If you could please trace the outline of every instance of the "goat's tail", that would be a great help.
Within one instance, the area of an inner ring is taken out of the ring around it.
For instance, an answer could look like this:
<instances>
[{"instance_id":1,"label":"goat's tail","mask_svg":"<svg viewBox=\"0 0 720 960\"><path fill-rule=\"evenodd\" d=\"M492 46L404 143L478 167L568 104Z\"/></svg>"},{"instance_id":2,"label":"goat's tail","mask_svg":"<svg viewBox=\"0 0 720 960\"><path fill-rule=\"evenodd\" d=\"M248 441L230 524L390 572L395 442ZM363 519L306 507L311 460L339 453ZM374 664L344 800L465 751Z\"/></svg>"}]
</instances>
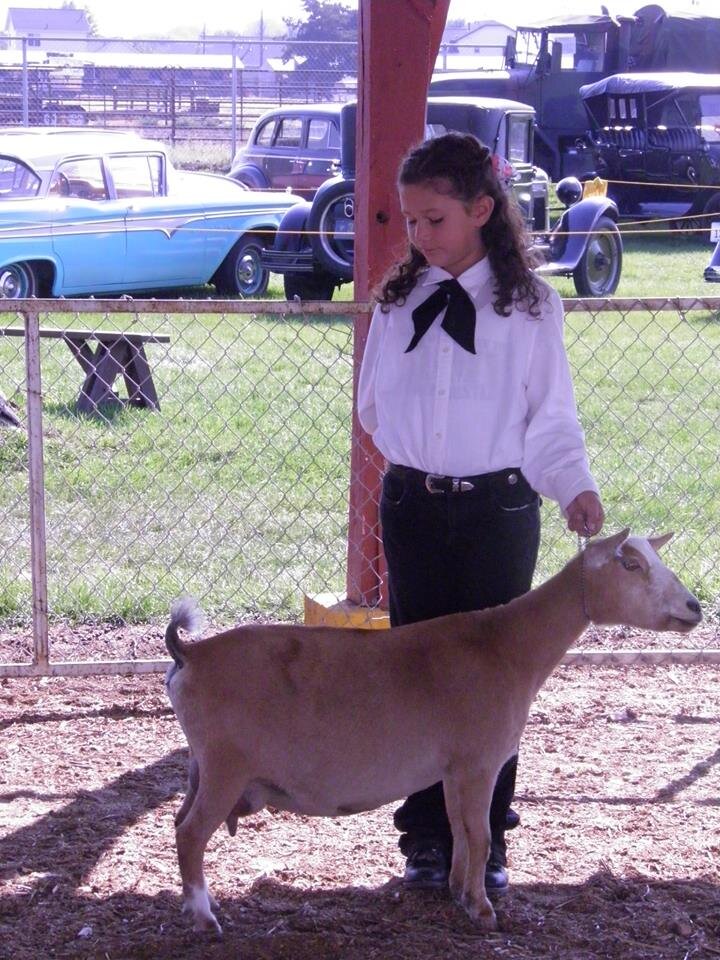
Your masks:
<instances>
[{"instance_id":1,"label":"goat's tail","mask_svg":"<svg viewBox=\"0 0 720 960\"><path fill-rule=\"evenodd\" d=\"M165 640L168 651L179 670L184 666L186 659L186 646L180 639L178 632L179 628L185 630L192 635L198 634L202 628L204 617L197 603L193 598L185 597L175 601L171 608L171 618L165 633Z\"/></svg>"}]
</instances>

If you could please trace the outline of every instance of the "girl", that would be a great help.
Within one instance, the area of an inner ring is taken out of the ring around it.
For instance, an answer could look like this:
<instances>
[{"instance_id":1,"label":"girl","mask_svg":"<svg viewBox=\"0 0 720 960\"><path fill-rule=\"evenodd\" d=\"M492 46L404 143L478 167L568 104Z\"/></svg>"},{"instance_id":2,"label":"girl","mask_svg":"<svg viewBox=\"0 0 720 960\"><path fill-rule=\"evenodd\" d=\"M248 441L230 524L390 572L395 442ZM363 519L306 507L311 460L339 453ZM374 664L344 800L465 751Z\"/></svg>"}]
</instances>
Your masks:
<instances>
[{"instance_id":1,"label":"girl","mask_svg":"<svg viewBox=\"0 0 720 960\"><path fill-rule=\"evenodd\" d=\"M539 494L558 501L570 529L586 536L599 533L605 515L590 471L563 342L563 313L559 295L532 272L521 216L497 175L490 151L472 136L451 133L425 142L409 153L400 167L398 189L409 240L408 256L387 275L378 295L360 375L358 409L361 423L389 464L383 478L380 514L387 565L391 625L396 625L506 603L530 588L540 543ZM394 816L406 862L404 883L418 887L447 884L453 840L440 783L408 798ZM485 879L489 893L507 889L505 832L520 819L511 809L518 755L508 758L498 777L490 813L492 844Z\"/></svg>"}]
</instances>

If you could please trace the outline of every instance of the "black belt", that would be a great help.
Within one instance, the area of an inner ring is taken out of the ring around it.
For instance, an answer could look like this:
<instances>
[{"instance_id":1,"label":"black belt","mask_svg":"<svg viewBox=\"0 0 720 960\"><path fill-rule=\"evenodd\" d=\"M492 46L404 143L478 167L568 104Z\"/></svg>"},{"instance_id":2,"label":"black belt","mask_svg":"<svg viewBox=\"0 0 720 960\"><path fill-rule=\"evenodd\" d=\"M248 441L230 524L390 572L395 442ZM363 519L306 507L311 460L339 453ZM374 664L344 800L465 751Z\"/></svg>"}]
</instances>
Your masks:
<instances>
[{"instance_id":1,"label":"black belt","mask_svg":"<svg viewBox=\"0 0 720 960\"><path fill-rule=\"evenodd\" d=\"M511 468L472 476L458 477L428 473L414 468L395 464L389 464L388 472L423 486L431 494L447 493L456 494L468 492L501 483L507 484L512 486L518 483L522 475L519 468Z\"/></svg>"}]
</instances>

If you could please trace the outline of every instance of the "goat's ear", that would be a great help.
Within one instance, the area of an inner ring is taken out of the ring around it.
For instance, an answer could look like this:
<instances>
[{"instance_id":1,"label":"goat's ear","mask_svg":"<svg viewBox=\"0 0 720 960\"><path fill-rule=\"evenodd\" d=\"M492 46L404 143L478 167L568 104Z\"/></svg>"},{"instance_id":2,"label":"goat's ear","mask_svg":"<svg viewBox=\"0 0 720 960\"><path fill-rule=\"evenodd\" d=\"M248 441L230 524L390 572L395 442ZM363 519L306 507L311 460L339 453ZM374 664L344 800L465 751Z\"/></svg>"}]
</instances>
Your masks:
<instances>
[{"instance_id":1,"label":"goat's ear","mask_svg":"<svg viewBox=\"0 0 720 960\"><path fill-rule=\"evenodd\" d=\"M657 552L674 536L674 532L670 532L657 537L648 537L648 542L653 549Z\"/></svg>"},{"instance_id":2,"label":"goat's ear","mask_svg":"<svg viewBox=\"0 0 720 960\"><path fill-rule=\"evenodd\" d=\"M640 570L643 572L648 572L649 566L647 557L643 555L641 551L628 542L624 542L617 549L616 555L626 570Z\"/></svg>"},{"instance_id":3,"label":"goat's ear","mask_svg":"<svg viewBox=\"0 0 720 960\"><path fill-rule=\"evenodd\" d=\"M618 533L607 538L605 541L607 547L614 551L627 539L630 532L630 528L626 528Z\"/></svg>"}]
</instances>

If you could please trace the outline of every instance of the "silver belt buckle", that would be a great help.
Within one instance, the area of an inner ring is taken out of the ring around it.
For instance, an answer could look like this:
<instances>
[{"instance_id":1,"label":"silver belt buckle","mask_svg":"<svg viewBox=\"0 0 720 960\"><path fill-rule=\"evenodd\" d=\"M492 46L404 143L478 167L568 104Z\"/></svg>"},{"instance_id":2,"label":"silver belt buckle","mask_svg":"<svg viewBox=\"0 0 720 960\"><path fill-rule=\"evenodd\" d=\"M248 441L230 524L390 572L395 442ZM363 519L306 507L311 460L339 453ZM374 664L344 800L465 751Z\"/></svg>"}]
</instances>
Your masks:
<instances>
[{"instance_id":1,"label":"silver belt buckle","mask_svg":"<svg viewBox=\"0 0 720 960\"><path fill-rule=\"evenodd\" d=\"M425 486L427 491L431 494L439 494L443 492L442 490L438 489L433 486L433 481L443 479L441 475L427 474L425 478Z\"/></svg>"}]
</instances>

